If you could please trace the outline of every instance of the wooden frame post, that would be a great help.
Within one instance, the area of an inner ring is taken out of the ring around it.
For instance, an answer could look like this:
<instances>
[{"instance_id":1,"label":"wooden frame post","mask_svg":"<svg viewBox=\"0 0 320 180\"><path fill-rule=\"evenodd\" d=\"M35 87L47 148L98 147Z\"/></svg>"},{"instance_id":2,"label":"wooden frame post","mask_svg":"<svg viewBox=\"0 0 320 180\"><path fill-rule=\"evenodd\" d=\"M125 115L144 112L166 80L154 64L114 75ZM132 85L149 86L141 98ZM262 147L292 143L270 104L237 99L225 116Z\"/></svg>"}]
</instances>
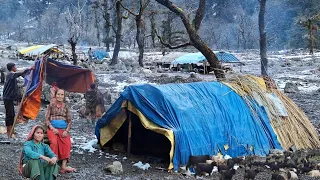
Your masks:
<instances>
[{"instance_id":1,"label":"wooden frame post","mask_svg":"<svg viewBox=\"0 0 320 180\"><path fill-rule=\"evenodd\" d=\"M33 70L31 70L28 78L28 83L24 92L23 96L21 100L20 105L18 109L17 114L15 116L14 120L9 136L9 138L11 138L14 130L14 128L16 124L17 118L18 118L22 108L22 106L26 96L26 92L29 87L30 86L33 74ZM51 52L51 50L44 56L43 57L43 64L44 62L43 68L45 68L45 81L46 79L46 68L47 58ZM37 60L39 56L37 56L36 59Z\"/></svg>"},{"instance_id":2,"label":"wooden frame post","mask_svg":"<svg viewBox=\"0 0 320 180\"><path fill-rule=\"evenodd\" d=\"M127 152L127 156L130 156L131 148L131 142L132 128L132 120L131 113L132 112L128 111L128 137Z\"/></svg>"},{"instance_id":3,"label":"wooden frame post","mask_svg":"<svg viewBox=\"0 0 320 180\"><path fill-rule=\"evenodd\" d=\"M28 78L28 83L24 92L23 96L21 100L20 105L18 109L17 114L15 116L13 124L9 134L9 138L12 138L12 135L14 131L14 128L16 124L16 122L18 118L22 108L22 106L26 96L26 92L31 83L31 79L33 74L33 70L31 70L31 71Z\"/></svg>"}]
</instances>

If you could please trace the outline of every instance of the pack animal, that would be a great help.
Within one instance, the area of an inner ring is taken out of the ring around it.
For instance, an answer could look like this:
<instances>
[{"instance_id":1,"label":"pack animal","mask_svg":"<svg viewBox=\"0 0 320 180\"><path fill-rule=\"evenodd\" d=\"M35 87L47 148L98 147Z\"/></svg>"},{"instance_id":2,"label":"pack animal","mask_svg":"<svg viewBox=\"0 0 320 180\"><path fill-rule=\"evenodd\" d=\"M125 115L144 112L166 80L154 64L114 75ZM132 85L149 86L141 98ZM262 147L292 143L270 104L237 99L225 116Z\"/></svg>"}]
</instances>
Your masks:
<instances>
[{"instance_id":1,"label":"pack animal","mask_svg":"<svg viewBox=\"0 0 320 180\"><path fill-rule=\"evenodd\" d=\"M187 171L190 167L195 167L196 164L201 163L206 163L206 160L210 160L211 159L209 155L193 156L192 155L189 157L189 161L186 167Z\"/></svg>"}]
</instances>

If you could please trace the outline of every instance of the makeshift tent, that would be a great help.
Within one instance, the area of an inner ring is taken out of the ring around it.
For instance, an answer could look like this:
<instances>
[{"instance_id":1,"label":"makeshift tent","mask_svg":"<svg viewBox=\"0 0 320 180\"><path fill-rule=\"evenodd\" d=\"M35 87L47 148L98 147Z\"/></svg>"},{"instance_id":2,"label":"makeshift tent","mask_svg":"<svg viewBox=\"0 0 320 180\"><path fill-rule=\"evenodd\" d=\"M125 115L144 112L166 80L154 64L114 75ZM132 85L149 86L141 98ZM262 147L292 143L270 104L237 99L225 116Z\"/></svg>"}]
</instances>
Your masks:
<instances>
[{"instance_id":1,"label":"makeshift tent","mask_svg":"<svg viewBox=\"0 0 320 180\"><path fill-rule=\"evenodd\" d=\"M51 50L56 53L62 53L62 49L61 51L58 47L58 45L54 44L51 44L47 45L37 45L26 48L19 51L20 53L21 54L27 56L34 56L41 55L45 53L49 52L49 50Z\"/></svg>"},{"instance_id":2,"label":"makeshift tent","mask_svg":"<svg viewBox=\"0 0 320 180\"><path fill-rule=\"evenodd\" d=\"M189 53L179 57L170 63L174 65L181 64L189 64L194 63L192 64L201 63L206 60L205 56L200 52L196 53ZM218 60L224 63L240 63L239 59L236 58L233 54L221 51L214 51L214 54L217 56Z\"/></svg>"},{"instance_id":3,"label":"makeshift tent","mask_svg":"<svg viewBox=\"0 0 320 180\"><path fill-rule=\"evenodd\" d=\"M92 72L88 69L84 69L80 67L66 64L50 59L40 59L35 62L35 68L32 73L25 76L26 84L28 84L26 91L26 97L23 102L22 109L22 113L23 115L32 119L35 119L37 115L40 108L41 102L42 85L43 79L49 84L56 82L59 88L61 88L69 92L74 92L85 93L90 86L90 84L94 82L94 76ZM28 79L32 79L30 83L28 83ZM28 76L32 76L31 78Z\"/></svg>"},{"instance_id":4,"label":"makeshift tent","mask_svg":"<svg viewBox=\"0 0 320 180\"><path fill-rule=\"evenodd\" d=\"M19 50L19 53L24 55L25 54L33 50L44 46L45 45L35 45L33 46L32 46L25 48L21 50Z\"/></svg>"},{"instance_id":5,"label":"makeshift tent","mask_svg":"<svg viewBox=\"0 0 320 180\"><path fill-rule=\"evenodd\" d=\"M94 50L93 53L93 57L98 60L103 60L105 58L110 58L110 57L109 53L104 51L105 50L101 50L97 49L98 50Z\"/></svg>"},{"instance_id":6,"label":"makeshift tent","mask_svg":"<svg viewBox=\"0 0 320 180\"><path fill-rule=\"evenodd\" d=\"M127 87L116 101L97 123L95 133L101 145L105 145L112 139L117 137L126 143L126 139L132 139L132 147L136 143L141 145L140 149L147 149L151 148L158 149L162 149L169 146L168 151L170 159L169 169L173 168L177 170L179 165L187 163L190 155L214 155L219 152L229 155L233 157L252 154L264 156L269 153L269 149L282 149L282 148L270 124L266 111L251 99L256 113L252 111L240 95L239 95L229 87L219 82L196 82L198 83L155 85L148 84L131 86ZM158 134L160 134L167 138L166 141L160 138ZM152 133L148 131L142 131L141 127L157 133ZM122 130L125 126L129 130ZM126 145L130 147L130 142Z\"/></svg>"}]
</instances>

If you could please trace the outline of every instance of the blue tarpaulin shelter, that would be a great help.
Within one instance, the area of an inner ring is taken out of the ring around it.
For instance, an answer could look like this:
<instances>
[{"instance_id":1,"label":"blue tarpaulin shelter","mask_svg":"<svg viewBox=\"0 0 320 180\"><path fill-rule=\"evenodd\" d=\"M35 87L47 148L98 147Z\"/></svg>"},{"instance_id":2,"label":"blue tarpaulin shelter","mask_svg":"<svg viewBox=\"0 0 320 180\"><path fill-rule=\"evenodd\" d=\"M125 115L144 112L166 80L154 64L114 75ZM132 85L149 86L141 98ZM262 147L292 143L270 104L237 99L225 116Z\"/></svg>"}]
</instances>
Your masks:
<instances>
[{"instance_id":1,"label":"blue tarpaulin shelter","mask_svg":"<svg viewBox=\"0 0 320 180\"><path fill-rule=\"evenodd\" d=\"M170 161L169 169L173 168L177 169L179 165L186 164L190 155L214 155L220 152L227 154L233 157L252 154L264 156L268 153L270 149L282 149L282 148L271 126L267 115L264 109L257 104L255 107L259 115L254 115L248 106L240 96L227 86L218 82L196 82L198 83L155 85L149 85L151 84L128 86L116 101L97 123L95 133L101 145L104 145L110 141L127 119L127 112L131 112L138 116L141 122L145 128L164 135L171 142ZM137 131L133 128L131 133L142 133ZM160 142L157 143L159 149L163 148ZM146 138L150 135L143 135L141 136Z\"/></svg>"},{"instance_id":2,"label":"blue tarpaulin shelter","mask_svg":"<svg viewBox=\"0 0 320 180\"><path fill-rule=\"evenodd\" d=\"M205 56L200 52L196 53L189 53L179 57L170 63L175 65L178 64L188 64L195 63L193 64L204 62L202 61L206 60ZM233 54L225 52L219 51L214 51L215 55L217 56L218 60L224 63L240 63L239 59L236 58Z\"/></svg>"},{"instance_id":3,"label":"blue tarpaulin shelter","mask_svg":"<svg viewBox=\"0 0 320 180\"><path fill-rule=\"evenodd\" d=\"M98 60L102 60L104 58L110 58L110 57L109 53L104 51L105 50L101 50L97 49L99 50L94 50L93 53L93 57Z\"/></svg>"}]
</instances>

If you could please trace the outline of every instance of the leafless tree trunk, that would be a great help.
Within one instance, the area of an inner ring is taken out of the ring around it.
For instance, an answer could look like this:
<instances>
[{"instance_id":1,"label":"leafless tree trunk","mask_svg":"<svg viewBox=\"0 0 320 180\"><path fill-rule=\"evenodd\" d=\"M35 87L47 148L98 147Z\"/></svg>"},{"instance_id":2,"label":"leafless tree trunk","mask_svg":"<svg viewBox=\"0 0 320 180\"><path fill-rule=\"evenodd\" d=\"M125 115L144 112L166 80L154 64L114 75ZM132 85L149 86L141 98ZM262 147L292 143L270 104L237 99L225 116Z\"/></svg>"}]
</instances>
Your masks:
<instances>
[{"instance_id":1,"label":"leafless tree trunk","mask_svg":"<svg viewBox=\"0 0 320 180\"><path fill-rule=\"evenodd\" d=\"M300 24L306 28L307 28L308 33L308 37L309 45L308 45L310 49L310 54L313 54L314 52L316 37L315 37L319 27L318 27L317 23L320 21L320 13L317 14L303 20L300 20L299 23Z\"/></svg>"},{"instance_id":2,"label":"leafless tree trunk","mask_svg":"<svg viewBox=\"0 0 320 180\"><path fill-rule=\"evenodd\" d=\"M72 37L68 39L68 41L71 46L72 56L74 66L75 65L77 65L77 61L76 48L77 41L75 41L73 37Z\"/></svg>"},{"instance_id":3,"label":"leafless tree trunk","mask_svg":"<svg viewBox=\"0 0 320 180\"><path fill-rule=\"evenodd\" d=\"M136 36L136 40L138 45L139 51L139 64L142 68L144 66L143 63L143 58L145 42L145 23L142 17L142 14L140 14L135 18L136 20L137 32Z\"/></svg>"},{"instance_id":4,"label":"leafless tree trunk","mask_svg":"<svg viewBox=\"0 0 320 180\"><path fill-rule=\"evenodd\" d=\"M155 18L155 12L153 11L151 12L150 13L150 17L151 33L152 45L154 49L156 46L155 41L156 35L155 31L156 27Z\"/></svg>"},{"instance_id":5,"label":"leafless tree trunk","mask_svg":"<svg viewBox=\"0 0 320 180\"><path fill-rule=\"evenodd\" d=\"M112 60L110 65L114 65L118 63L118 57L120 49L122 34L122 21L124 17L123 17L121 9L121 0L117 0L116 3L116 19L117 25L116 30L115 34L116 33L115 37L116 37L115 47L114 48Z\"/></svg>"},{"instance_id":6,"label":"leafless tree trunk","mask_svg":"<svg viewBox=\"0 0 320 180\"><path fill-rule=\"evenodd\" d=\"M206 0L200 0L199 2L199 6L196 12L195 18L193 20L190 24L190 20L186 15L183 10L175 5L169 0L156 0L156 1L169 9L180 17L189 35L190 41L190 42L183 45L175 46L177 47L181 47L185 46L192 45L196 48L205 56L207 60L214 69L214 72L217 79L221 79L225 78L224 71L222 70L220 62L219 62L217 57L204 41L200 37L197 32L199 29L202 21L204 17L204 13L206 4ZM174 48L169 45L166 45L170 48Z\"/></svg>"},{"instance_id":7,"label":"leafless tree trunk","mask_svg":"<svg viewBox=\"0 0 320 180\"><path fill-rule=\"evenodd\" d=\"M18 40L21 41L22 41L22 37L23 31L22 32L23 29L20 22L19 24L18 22Z\"/></svg>"},{"instance_id":8,"label":"leafless tree trunk","mask_svg":"<svg viewBox=\"0 0 320 180\"><path fill-rule=\"evenodd\" d=\"M310 21L312 20L308 20L308 30L309 42L310 54L314 54L314 49L313 51L314 47L314 38L312 29L313 25L314 24Z\"/></svg>"},{"instance_id":9,"label":"leafless tree trunk","mask_svg":"<svg viewBox=\"0 0 320 180\"><path fill-rule=\"evenodd\" d=\"M109 3L108 1L110 0L103 0L102 7L103 5L103 17L105 21L104 27L105 31L104 44L105 42L106 51L109 52L110 50L110 43L112 39L111 40L110 33L111 29L110 27L112 26L110 22L110 16L109 7Z\"/></svg>"},{"instance_id":10,"label":"leafless tree trunk","mask_svg":"<svg viewBox=\"0 0 320 180\"><path fill-rule=\"evenodd\" d=\"M240 20L238 29L239 35L239 40L242 40L242 44L241 42L243 49L247 49L247 39L245 33L246 26L245 19L244 15L240 15Z\"/></svg>"},{"instance_id":11,"label":"leafless tree trunk","mask_svg":"<svg viewBox=\"0 0 320 180\"><path fill-rule=\"evenodd\" d=\"M129 13L134 16L135 16L136 25L137 31L136 36L136 40L138 45L139 51L139 60L138 58L139 64L142 68L143 66L143 58L145 43L145 20L144 22L143 14L146 8L150 2L150 0L141 0L139 1L140 3L139 10L138 14L136 14L121 4L124 9Z\"/></svg>"},{"instance_id":12,"label":"leafless tree trunk","mask_svg":"<svg viewBox=\"0 0 320 180\"><path fill-rule=\"evenodd\" d=\"M264 16L265 14L266 0L260 0L260 4L259 19L259 24L260 42L260 48L261 66L261 75L266 76L268 76L268 65L267 52L267 48L266 43L267 45L265 26Z\"/></svg>"},{"instance_id":13,"label":"leafless tree trunk","mask_svg":"<svg viewBox=\"0 0 320 180\"><path fill-rule=\"evenodd\" d=\"M82 34L83 29L82 12L86 4L86 2L85 0L82 6L80 4L80 0L78 0L78 2L77 6L76 6L72 4L73 8L73 10L72 10L69 8L68 8L66 17L66 21L68 25L69 31L69 37L68 41L71 46L73 59L73 64L76 65L77 65L77 61L76 48L77 43Z\"/></svg>"},{"instance_id":14,"label":"leafless tree trunk","mask_svg":"<svg viewBox=\"0 0 320 180\"><path fill-rule=\"evenodd\" d=\"M100 46L100 32L99 21L98 12L99 8L100 4L99 6L99 1L95 1L94 3L93 1L93 5L92 7L94 11L95 20L95 24L94 25L97 31L96 37L97 35L98 46Z\"/></svg>"}]
</instances>

